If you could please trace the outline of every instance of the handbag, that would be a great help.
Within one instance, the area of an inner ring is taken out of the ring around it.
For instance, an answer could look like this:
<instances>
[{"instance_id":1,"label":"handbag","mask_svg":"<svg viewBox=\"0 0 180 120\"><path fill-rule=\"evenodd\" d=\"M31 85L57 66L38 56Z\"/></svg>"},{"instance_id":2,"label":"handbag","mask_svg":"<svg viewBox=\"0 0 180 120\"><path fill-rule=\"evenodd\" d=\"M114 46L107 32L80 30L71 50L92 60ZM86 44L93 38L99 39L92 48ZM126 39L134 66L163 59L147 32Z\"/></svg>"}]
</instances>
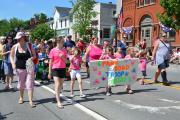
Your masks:
<instances>
[{"instance_id":1,"label":"handbag","mask_svg":"<svg viewBox=\"0 0 180 120\"><path fill-rule=\"evenodd\" d=\"M36 52L36 58L35 58L32 60L35 65L38 64L39 60L38 59L38 54ZM28 43L28 46L30 50L31 54L32 57L32 44L30 43Z\"/></svg>"}]
</instances>

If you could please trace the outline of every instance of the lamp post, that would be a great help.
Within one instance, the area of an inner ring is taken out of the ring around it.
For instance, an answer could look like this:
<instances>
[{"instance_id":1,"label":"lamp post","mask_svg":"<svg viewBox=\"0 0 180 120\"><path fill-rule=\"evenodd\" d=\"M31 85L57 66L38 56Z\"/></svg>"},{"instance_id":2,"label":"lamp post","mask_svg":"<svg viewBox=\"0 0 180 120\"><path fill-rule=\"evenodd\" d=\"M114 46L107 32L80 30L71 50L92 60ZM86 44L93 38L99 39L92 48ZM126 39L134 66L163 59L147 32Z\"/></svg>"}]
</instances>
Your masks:
<instances>
[{"instance_id":1,"label":"lamp post","mask_svg":"<svg viewBox=\"0 0 180 120\"><path fill-rule=\"evenodd\" d=\"M118 23L118 14L116 14L114 15L115 27L115 48L116 46L115 52L117 49L117 35Z\"/></svg>"}]
</instances>

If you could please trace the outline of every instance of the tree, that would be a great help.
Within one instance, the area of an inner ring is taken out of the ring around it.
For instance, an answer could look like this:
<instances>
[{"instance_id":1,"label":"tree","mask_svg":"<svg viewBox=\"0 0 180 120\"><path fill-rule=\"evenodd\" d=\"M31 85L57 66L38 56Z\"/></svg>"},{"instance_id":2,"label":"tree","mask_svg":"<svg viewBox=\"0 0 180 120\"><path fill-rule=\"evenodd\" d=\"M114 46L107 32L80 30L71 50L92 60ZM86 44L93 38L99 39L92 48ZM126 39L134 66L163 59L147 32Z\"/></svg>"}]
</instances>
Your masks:
<instances>
[{"instance_id":1,"label":"tree","mask_svg":"<svg viewBox=\"0 0 180 120\"><path fill-rule=\"evenodd\" d=\"M47 20L47 15L43 13L38 13L40 14L34 14L34 16L36 20L39 24L45 23Z\"/></svg>"},{"instance_id":2,"label":"tree","mask_svg":"<svg viewBox=\"0 0 180 120\"><path fill-rule=\"evenodd\" d=\"M8 20L4 19L5 20L0 20L0 36L4 36L8 34L7 33L11 30L10 25Z\"/></svg>"},{"instance_id":3,"label":"tree","mask_svg":"<svg viewBox=\"0 0 180 120\"><path fill-rule=\"evenodd\" d=\"M158 14L158 17L161 22L167 26L175 29L178 30L180 29L180 6L179 8L180 4L180 0L160 0L160 2L161 6L165 9L164 13L160 14Z\"/></svg>"},{"instance_id":4,"label":"tree","mask_svg":"<svg viewBox=\"0 0 180 120\"><path fill-rule=\"evenodd\" d=\"M39 39L43 39L47 40L53 37L55 33L54 30L50 29L50 27L46 24L41 24L37 25L37 27L31 32L31 36L33 40L37 38L37 39L41 40Z\"/></svg>"},{"instance_id":5,"label":"tree","mask_svg":"<svg viewBox=\"0 0 180 120\"><path fill-rule=\"evenodd\" d=\"M88 30L91 24L92 20L93 17L94 19L97 15L97 12L93 11L93 9L96 3L95 0L73 0L75 1L71 1L71 2L73 6L72 11L71 9L70 15L73 19L74 21L74 25L72 27L73 30L81 36L79 37L83 37L89 33L85 32Z\"/></svg>"}]
</instances>

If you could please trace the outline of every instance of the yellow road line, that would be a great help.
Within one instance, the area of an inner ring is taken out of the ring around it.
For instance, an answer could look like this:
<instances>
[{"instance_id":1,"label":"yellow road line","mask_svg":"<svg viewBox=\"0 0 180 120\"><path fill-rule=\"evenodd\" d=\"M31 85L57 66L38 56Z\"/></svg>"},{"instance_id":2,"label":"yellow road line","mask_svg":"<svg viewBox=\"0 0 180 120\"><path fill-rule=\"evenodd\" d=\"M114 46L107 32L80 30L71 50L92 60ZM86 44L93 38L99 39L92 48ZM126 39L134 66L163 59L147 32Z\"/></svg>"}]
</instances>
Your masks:
<instances>
[{"instance_id":1,"label":"yellow road line","mask_svg":"<svg viewBox=\"0 0 180 120\"><path fill-rule=\"evenodd\" d=\"M151 84L152 83L156 85L165 86L161 83L153 83L153 81L151 80L144 80L145 83L147 83ZM180 90L180 86L172 85L168 86L165 87L167 87L178 90Z\"/></svg>"}]
</instances>

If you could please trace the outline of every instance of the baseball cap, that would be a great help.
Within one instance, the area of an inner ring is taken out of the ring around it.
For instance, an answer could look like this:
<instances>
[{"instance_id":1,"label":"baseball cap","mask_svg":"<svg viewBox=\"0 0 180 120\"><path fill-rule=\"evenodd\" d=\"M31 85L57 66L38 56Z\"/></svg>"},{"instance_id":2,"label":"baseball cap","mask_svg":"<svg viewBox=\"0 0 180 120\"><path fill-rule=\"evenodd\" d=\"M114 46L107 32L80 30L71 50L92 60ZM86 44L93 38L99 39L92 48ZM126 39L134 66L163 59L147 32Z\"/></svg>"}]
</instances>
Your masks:
<instances>
[{"instance_id":1,"label":"baseball cap","mask_svg":"<svg viewBox=\"0 0 180 120\"><path fill-rule=\"evenodd\" d=\"M18 32L16 35L15 39L19 39L27 35L23 32Z\"/></svg>"}]
</instances>

